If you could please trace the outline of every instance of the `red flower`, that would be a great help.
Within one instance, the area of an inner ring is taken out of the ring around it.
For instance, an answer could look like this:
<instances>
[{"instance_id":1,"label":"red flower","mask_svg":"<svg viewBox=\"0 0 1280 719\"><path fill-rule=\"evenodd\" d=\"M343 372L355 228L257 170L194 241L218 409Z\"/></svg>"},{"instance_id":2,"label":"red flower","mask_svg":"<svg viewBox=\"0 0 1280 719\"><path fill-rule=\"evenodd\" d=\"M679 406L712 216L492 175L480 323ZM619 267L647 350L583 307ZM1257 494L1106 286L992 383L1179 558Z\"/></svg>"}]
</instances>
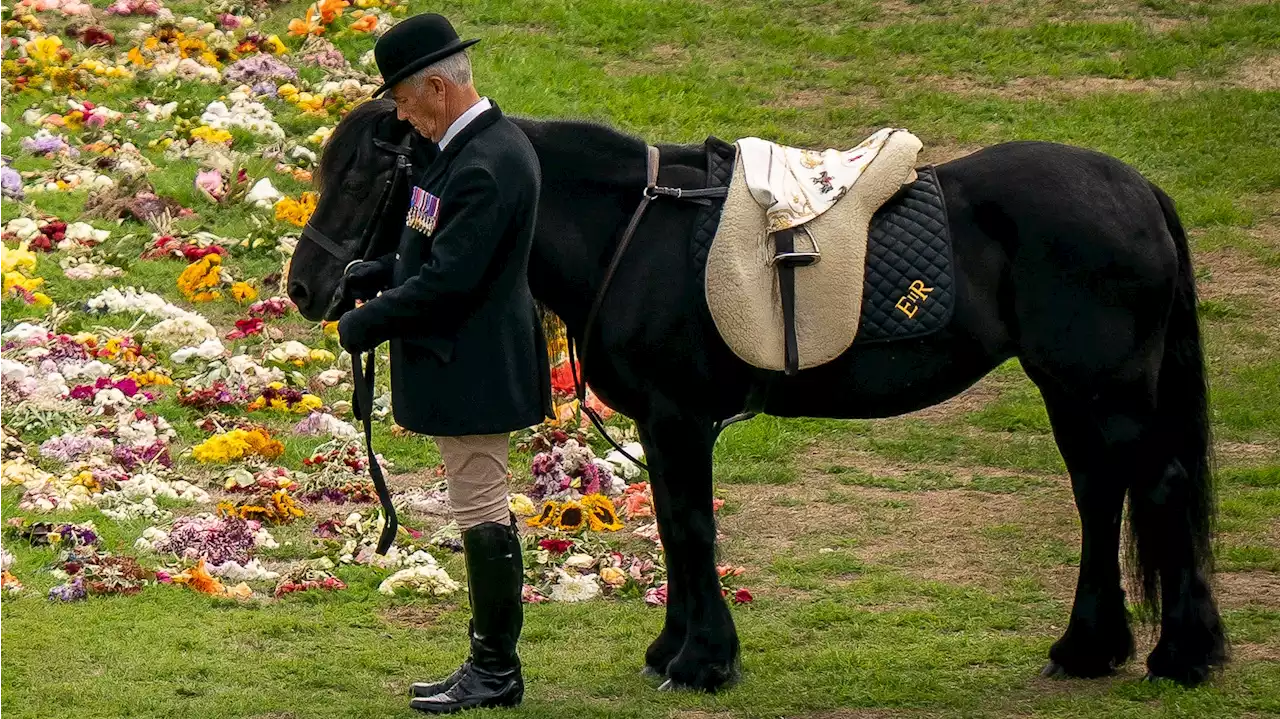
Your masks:
<instances>
[{"instance_id":1,"label":"red flower","mask_svg":"<svg viewBox=\"0 0 1280 719\"><path fill-rule=\"evenodd\" d=\"M745 588L736 591L733 596L733 602L736 604L745 604L753 602L753 595Z\"/></svg>"},{"instance_id":2,"label":"red flower","mask_svg":"<svg viewBox=\"0 0 1280 719\"><path fill-rule=\"evenodd\" d=\"M80 36L80 41L85 45L90 47L99 45L106 46L116 45L116 41L112 33L101 27L96 26L92 26L83 30ZM88 103L84 103L86 108L91 110L94 108Z\"/></svg>"},{"instance_id":3,"label":"red flower","mask_svg":"<svg viewBox=\"0 0 1280 719\"><path fill-rule=\"evenodd\" d=\"M257 335L262 333L264 328L264 321L260 318L255 317L253 318L236 320L236 329L226 335L227 339L241 339L253 335Z\"/></svg>"},{"instance_id":4,"label":"red flower","mask_svg":"<svg viewBox=\"0 0 1280 719\"><path fill-rule=\"evenodd\" d=\"M539 547L558 555L566 552L575 545L571 540L550 538L539 541Z\"/></svg>"},{"instance_id":5,"label":"red flower","mask_svg":"<svg viewBox=\"0 0 1280 719\"><path fill-rule=\"evenodd\" d=\"M564 396L574 396L575 392L574 375L569 362L563 362L551 369L551 382L553 393Z\"/></svg>"}]
</instances>

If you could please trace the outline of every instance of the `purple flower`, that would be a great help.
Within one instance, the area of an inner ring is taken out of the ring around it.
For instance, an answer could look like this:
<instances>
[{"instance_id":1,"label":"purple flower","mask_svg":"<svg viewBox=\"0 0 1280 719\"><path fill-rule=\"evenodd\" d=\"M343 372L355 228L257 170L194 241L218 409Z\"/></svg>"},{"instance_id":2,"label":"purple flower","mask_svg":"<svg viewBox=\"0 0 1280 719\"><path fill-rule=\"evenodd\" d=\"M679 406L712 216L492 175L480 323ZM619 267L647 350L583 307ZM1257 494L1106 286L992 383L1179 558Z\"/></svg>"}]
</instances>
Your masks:
<instances>
[{"instance_id":1,"label":"purple flower","mask_svg":"<svg viewBox=\"0 0 1280 719\"><path fill-rule=\"evenodd\" d=\"M123 445L116 448L112 455L114 459L127 469L131 470L154 461L167 468L172 466L172 459L168 451L167 445L162 441L157 440L150 445L143 447Z\"/></svg>"},{"instance_id":2,"label":"purple flower","mask_svg":"<svg viewBox=\"0 0 1280 719\"><path fill-rule=\"evenodd\" d=\"M273 56L264 54L257 54L238 61L227 67L222 76L227 82L236 83L254 84L266 80L274 80L278 79L289 80L297 79L297 72L286 64Z\"/></svg>"},{"instance_id":3,"label":"purple flower","mask_svg":"<svg viewBox=\"0 0 1280 719\"><path fill-rule=\"evenodd\" d=\"M57 601L68 602L83 599L88 595L81 577L76 577L75 579L67 583L53 587L49 590L48 599L51 601Z\"/></svg>"},{"instance_id":4,"label":"purple flower","mask_svg":"<svg viewBox=\"0 0 1280 719\"><path fill-rule=\"evenodd\" d=\"M0 170L0 189L4 197L20 200L24 199L24 193L22 179L18 172L6 164Z\"/></svg>"},{"instance_id":5,"label":"purple flower","mask_svg":"<svg viewBox=\"0 0 1280 719\"><path fill-rule=\"evenodd\" d=\"M75 434L67 434L50 438L40 445L40 453L44 457L68 463L85 456L109 453L113 450L113 444L111 440L97 437L93 437Z\"/></svg>"},{"instance_id":6,"label":"purple flower","mask_svg":"<svg viewBox=\"0 0 1280 719\"><path fill-rule=\"evenodd\" d=\"M74 545L79 546L86 546L95 545L99 542L99 538L94 531L85 526L70 524L66 524L59 526L57 532L63 538L63 542L69 542Z\"/></svg>"},{"instance_id":7,"label":"purple flower","mask_svg":"<svg viewBox=\"0 0 1280 719\"><path fill-rule=\"evenodd\" d=\"M175 521L167 540L157 543L156 550L164 552L170 552L191 560L202 558L211 564L221 564L229 561L246 562L255 543L254 536L256 529L254 524L240 518L182 517Z\"/></svg>"},{"instance_id":8,"label":"purple flower","mask_svg":"<svg viewBox=\"0 0 1280 719\"><path fill-rule=\"evenodd\" d=\"M302 56L302 61L311 64L317 65L326 69L333 70L339 70L346 69L349 65L344 55L340 51L335 48L315 52Z\"/></svg>"},{"instance_id":9,"label":"purple flower","mask_svg":"<svg viewBox=\"0 0 1280 719\"><path fill-rule=\"evenodd\" d=\"M44 132L21 139L20 146L27 151L38 155L50 154L70 149L69 145L62 137Z\"/></svg>"},{"instance_id":10,"label":"purple flower","mask_svg":"<svg viewBox=\"0 0 1280 719\"><path fill-rule=\"evenodd\" d=\"M277 88L274 83L267 81L262 81L253 85L251 90L255 97L277 98L278 94Z\"/></svg>"}]
</instances>

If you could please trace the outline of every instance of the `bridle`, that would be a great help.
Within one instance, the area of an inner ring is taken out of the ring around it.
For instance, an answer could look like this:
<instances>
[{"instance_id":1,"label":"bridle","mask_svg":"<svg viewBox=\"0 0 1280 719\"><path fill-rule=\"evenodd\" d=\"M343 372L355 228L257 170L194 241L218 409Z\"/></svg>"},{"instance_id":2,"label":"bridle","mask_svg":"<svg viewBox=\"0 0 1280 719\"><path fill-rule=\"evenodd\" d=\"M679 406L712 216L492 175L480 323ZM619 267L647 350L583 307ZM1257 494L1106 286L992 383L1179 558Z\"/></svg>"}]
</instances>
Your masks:
<instances>
[{"instance_id":1,"label":"bridle","mask_svg":"<svg viewBox=\"0 0 1280 719\"><path fill-rule=\"evenodd\" d=\"M378 148L396 155L395 167L382 190L370 220L361 237L359 243L349 250L334 241L308 221L302 231L302 235L345 264L342 277L338 283L324 316L328 317L345 301L347 272L356 264L369 258L374 250L373 236L382 224L377 220L385 211L401 178L409 179L412 172L410 134L398 145L375 138L373 142ZM397 517L385 476L372 447L372 412L375 383L375 353L371 351L363 355L352 355L352 376L355 393L353 411L356 418L362 420L370 475L385 516L385 522L377 544L376 552L384 556L393 542L398 529Z\"/></svg>"},{"instance_id":2,"label":"bridle","mask_svg":"<svg viewBox=\"0 0 1280 719\"><path fill-rule=\"evenodd\" d=\"M648 471L647 465L636 459L608 434L598 413L586 404L585 361L591 335L605 296L613 278L646 210L653 201L663 197L706 205L711 203L710 198L725 198L728 193L728 187L686 189L661 186L657 184L660 161L660 152L656 146L646 145L646 184L642 192L642 197L619 241L586 318L580 350L576 354L572 334L568 338L568 352L571 372L574 378L576 398L582 411L587 415L601 436L624 457L636 465ZM579 374L579 366L583 367L583 375Z\"/></svg>"}]
</instances>

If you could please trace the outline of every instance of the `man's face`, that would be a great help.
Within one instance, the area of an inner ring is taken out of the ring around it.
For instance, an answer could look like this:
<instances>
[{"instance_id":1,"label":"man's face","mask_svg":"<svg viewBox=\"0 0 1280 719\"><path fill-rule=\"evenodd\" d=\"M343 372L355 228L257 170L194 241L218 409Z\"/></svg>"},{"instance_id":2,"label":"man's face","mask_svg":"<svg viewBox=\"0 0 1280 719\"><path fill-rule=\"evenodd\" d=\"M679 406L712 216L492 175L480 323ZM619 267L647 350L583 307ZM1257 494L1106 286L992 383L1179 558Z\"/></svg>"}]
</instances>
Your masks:
<instances>
[{"instance_id":1,"label":"man's face","mask_svg":"<svg viewBox=\"0 0 1280 719\"><path fill-rule=\"evenodd\" d=\"M448 128L444 123L446 111L446 94L447 88L441 77L429 76L425 81L413 78L397 84L390 93L396 105L398 118L411 124L419 134L435 142L439 142Z\"/></svg>"}]
</instances>

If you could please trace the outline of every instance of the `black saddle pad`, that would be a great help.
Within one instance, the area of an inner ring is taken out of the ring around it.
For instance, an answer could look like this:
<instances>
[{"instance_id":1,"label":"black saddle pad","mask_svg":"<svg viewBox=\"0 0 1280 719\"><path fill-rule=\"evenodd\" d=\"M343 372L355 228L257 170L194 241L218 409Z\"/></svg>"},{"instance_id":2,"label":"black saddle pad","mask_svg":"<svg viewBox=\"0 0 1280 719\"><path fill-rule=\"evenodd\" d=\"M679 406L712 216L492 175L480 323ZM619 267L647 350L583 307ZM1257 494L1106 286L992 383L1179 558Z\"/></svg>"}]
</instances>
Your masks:
<instances>
[{"instance_id":1,"label":"black saddle pad","mask_svg":"<svg viewBox=\"0 0 1280 719\"><path fill-rule=\"evenodd\" d=\"M933 165L917 169L918 181L903 188L875 213L870 223L860 323L854 344L921 337L940 330L950 322L955 306L955 286L950 236L943 193ZM701 210L696 220L691 250L698 284L705 287L705 270L707 255L719 223L723 202L718 201ZM735 155L734 146L711 136L706 142L708 188L727 186L733 174Z\"/></svg>"}]
</instances>

